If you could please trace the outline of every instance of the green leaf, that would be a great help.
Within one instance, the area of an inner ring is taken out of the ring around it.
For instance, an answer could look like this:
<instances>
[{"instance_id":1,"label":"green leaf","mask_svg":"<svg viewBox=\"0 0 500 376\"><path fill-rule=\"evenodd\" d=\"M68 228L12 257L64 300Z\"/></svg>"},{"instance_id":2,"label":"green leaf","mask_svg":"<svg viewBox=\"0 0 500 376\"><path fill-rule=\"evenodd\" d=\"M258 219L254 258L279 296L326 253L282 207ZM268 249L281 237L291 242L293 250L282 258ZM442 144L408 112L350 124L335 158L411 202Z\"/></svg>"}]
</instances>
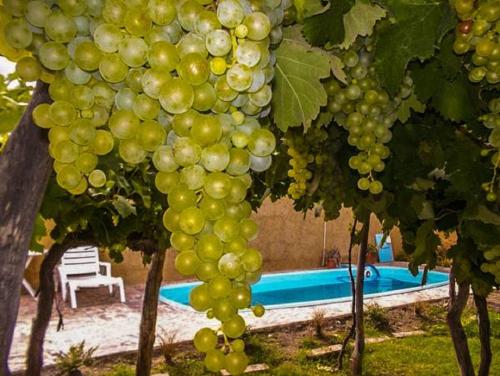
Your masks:
<instances>
[{"instance_id":1,"label":"green leaf","mask_svg":"<svg viewBox=\"0 0 500 376\"><path fill-rule=\"evenodd\" d=\"M38 241L44 236L47 234L46 228L45 227L44 218L39 214L37 214L34 225L32 235L30 242L30 250L36 252L42 252L44 248Z\"/></svg>"},{"instance_id":2,"label":"green leaf","mask_svg":"<svg viewBox=\"0 0 500 376\"><path fill-rule=\"evenodd\" d=\"M416 274L419 265L426 263L432 268L435 264L436 258L435 250L440 243L440 238L434 233L435 223L433 220L428 220L421 225L416 232L415 243L416 248L415 249L410 267L412 273Z\"/></svg>"},{"instance_id":3,"label":"green leaf","mask_svg":"<svg viewBox=\"0 0 500 376\"><path fill-rule=\"evenodd\" d=\"M496 148L500 148L500 127L496 127L498 128L493 129L489 137L489 143Z\"/></svg>"},{"instance_id":4,"label":"green leaf","mask_svg":"<svg viewBox=\"0 0 500 376\"><path fill-rule=\"evenodd\" d=\"M479 205L473 209L468 209L464 214L464 219L472 220L476 220L484 223L493 225L500 226L500 215L492 211L483 205Z\"/></svg>"},{"instance_id":5,"label":"green leaf","mask_svg":"<svg viewBox=\"0 0 500 376\"><path fill-rule=\"evenodd\" d=\"M338 46L346 50L353 44L358 36L370 36L372 33L375 25L377 21L385 17L388 11L377 5L373 4L366 0L356 0L356 2L352 8L343 16L343 20L345 31L345 36L343 42Z\"/></svg>"},{"instance_id":6,"label":"green leaf","mask_svg":"<svg viewBox=\"0 0 500 376\"><path fill-rule=\"evenodd\" d=\"M115 195L112 203L113 207L117 210L120 217L125 218L132 214L136 215L137 214L135 206L131 202L131 201L120 195Z\"/></svg>"},{"instance_id":7,"label":"green leaf","mask_svg":"<svg viewBox=\"0 0 500 376\"><path fill-rule=\"evenodd\" d=\"M354 0L330 0L330 7L323 13L306 19L304 23L303 30L304 35L310 44L317 46L323 45L327 43L334 45L341 43L345 37L345 33L343 17L351 8L354 4Z\"/></svg>"},{"instance_id":8,"label":"green leaf","mask_svg":"<svg viewBox=\"0 0 500 376\"><path fill-rule=\"evenodd\" d=\"M404 76L406 68L409 62L416 58L422 61L429 58L434 54L436 42L441 36L438 30L441 22L449 11L448 0L384 0L383 2L391 11L394 17L394 22L381 29L376 42L374 65L382 85L393 95L397 93Z\"/></svg>"},{"instance_id":9,"label":"green leaf","mask_svg":"<svg viewBox=\"0 0 500 376\"><path fill-rule=\"evenodd\" d=\"M275 52L277 60L272 103L274 121L281 130L285 131L290 127L303 125L307 129L310 125L312 120L318 116L320 107L327 104L327 95L320 80L329 76L330 72L330 62L327 56L286 38Z\"/></svg>"},{"instance_id":10,"label":"green leaf","mask_svg":"<svg viewBox=\"0 0 500 376\"><path fill-rule=\"evenodd\" d=\"M423 113L426 108L425 104L419 101L416 95L413 92L408 98L403 99L397 110L397 117L403 124L410 118L412 110L419 113Z\"/></svg>"},{"instance_id":11,"label":"green leaf","mask_svg":"<svg viewBox=\"0 0 500 376\"><path fill-rule=\"evenodd\" d=\"M322 4L322 0L293 0L293 3L297 11L297 19L302 22L305 18L310 17L323 12L326 8L326 6Z\"/></svg>"}]
</instances>

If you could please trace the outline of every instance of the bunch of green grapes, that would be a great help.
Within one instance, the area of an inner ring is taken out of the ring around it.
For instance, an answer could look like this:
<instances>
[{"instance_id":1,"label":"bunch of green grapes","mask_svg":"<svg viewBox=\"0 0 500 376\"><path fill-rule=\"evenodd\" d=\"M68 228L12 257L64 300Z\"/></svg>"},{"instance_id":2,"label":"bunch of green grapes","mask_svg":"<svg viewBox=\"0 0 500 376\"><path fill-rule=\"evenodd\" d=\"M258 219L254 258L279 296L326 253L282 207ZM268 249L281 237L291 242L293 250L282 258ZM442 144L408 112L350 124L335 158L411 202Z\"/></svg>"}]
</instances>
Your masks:
<instances>
[{"instance_id":1,"label":"bunch of green grapes","mask_svg":"<svg viewBox=\"0 0 500 376\"><path fill-rule=\"evenodd\" d=\"M306 193L307 183L312 177L312 172L307 169L308 164L314 161L314 155L310 154L308 146L305 142L303 135L290 132L287 133L286 141L287 149L287 153L290 157L289 163L291 167L288 172L288 175L292 180L288 188L288 195L295 200L300 198Z\"/></svg>"},{"instance_id":2,"label":"bunch of green grapes","mask_svg":"<svg viewBox=\"0 0 500 376\"><path fill-rule=\"evenodd\" d=\"M259 280L262 261L260 251L248 245L258 234L257 224L250 218L251 208L246 196L252 181L250 171L261 172L269 168L276 143L273 133L258 121L269 114L275 58L271 49L282 40L281 24L284 18L284 4L279 0L250 1L246 0L127 0L6 0L1 11L5 24L2 36L15 51L26 51L18 61L16 71L25 80L41 79L50 82L49 93L53 103L39 105L33 112L34 123L49 130L50 150L59 185L74 194L85 194L89 184L98 188L106 184L106 175L99 167L99 156L117 152L124 164L133 165L152 163L156 169L155 184L157 189L166 195L169 207L163 215L164 226L171 234L171 244L179 252L175 261L176 269L184 275L197 277L202 283L190 292L190 303L194 309L220 321L221 325L215 329L204 328L197 333L194 340L196 348L205 353L205 366L214 373L224 368L232 374L241 374L249 363L240 338L246 329L244 318L237 312L251 307L256 316L264 315L264 307L253 304L250 285ZM219 334L225 339L219 344Z\"/></svg>"},{"instance_id":3,"label":"bunch of green grapes","mask_svg":"<svg viewBox=\"0 0 500 376\"><path fill-rule=\"evenodd\" d=\"M373 194L380 194L383 189L382 183L376 179L376 173L384 170L385 166L384 160L390 155L390 151L384 144L388 143L392 137L390 129L395 121L395 101L391 100L386 91L381 88L375 77L374 70L370 65L370 56L363 51L348 50L343 56L347 77L346 82L342 82L332 76L324 85L329 98L327 108L333 114L337 123L341 125L349 132L348 143L357 149L358 153L350 158L349 165L352 169L357 170L360 175L357 186L360 190L368 190Z\"/></svg>"},{"instance_id":4,"label":"bunch of green grapes","mask_svg":"<svg viewBox=\"0 0 500 376\"><path fill-rule=\"evenodd\" d=\"M481 116L479 120L483 122L484 126L492 130L490 136L490 141L497 148L486 149L482 150L481 154L483 157L487 157L491 155L490 159L493 166L493 174L491 180L482 184L482 188L486 191L486 199L491 202L496 202L498 198L498 194L500 190L500 178L498 174L500 167L500 151L498 147L498 138L500 134L500 97L489 101L489 108L490 112Z\"/></svg>"},{"instance_id":5,"label":"bunch of green grapes","mask_svg":"<svg viewBox=\"0 0 500 376\"><path fill-rule=\"evenodd\" d=\"M500 26L500 0L486 0L482 1L468 0L457 0L455 3L455 9L459 18L461 21L458 26L456 32L456 39L453 47L455 52L460 55L472 51L469 78L473 82L480 82L484 80L490 84L496 84L500 82L500 42L499 38Z\"/></svg>"},{"instance_id":6,"label":"bunch of green grapes","mask_svg":"<svg viewBox=\"0 0 500 376\"><path fill-rule=\"evenodd\" d=\"M494 275L496 284L500 285L500 246L497 245L489 249L484 252L484 256L486 260L481 266L481 270L486 273L490 273L490 274Z\"/></svg>"}]
</instances>

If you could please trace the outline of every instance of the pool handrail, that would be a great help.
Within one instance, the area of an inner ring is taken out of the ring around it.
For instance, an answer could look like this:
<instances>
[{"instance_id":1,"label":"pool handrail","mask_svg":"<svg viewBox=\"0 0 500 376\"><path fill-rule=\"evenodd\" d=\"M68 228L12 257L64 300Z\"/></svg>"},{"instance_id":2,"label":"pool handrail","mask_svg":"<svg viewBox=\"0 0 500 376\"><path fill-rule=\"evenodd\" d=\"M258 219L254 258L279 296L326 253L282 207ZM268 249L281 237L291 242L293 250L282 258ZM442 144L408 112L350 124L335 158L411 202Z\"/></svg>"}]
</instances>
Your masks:
<instances>
[{"instance_id":1,"label":"pool handrail","mask_svg":"<svg viewBox=\"0 0 500 376\"><path fill-rule=\"evenodd\" d=\"M366 263L365 268L369 269L373 269L372 270L378 279L379 277L380 279L380 273L378 269L375 265ZM365 275L366 277L366 273L365 271Z\"/></svg>"}]
</instances>

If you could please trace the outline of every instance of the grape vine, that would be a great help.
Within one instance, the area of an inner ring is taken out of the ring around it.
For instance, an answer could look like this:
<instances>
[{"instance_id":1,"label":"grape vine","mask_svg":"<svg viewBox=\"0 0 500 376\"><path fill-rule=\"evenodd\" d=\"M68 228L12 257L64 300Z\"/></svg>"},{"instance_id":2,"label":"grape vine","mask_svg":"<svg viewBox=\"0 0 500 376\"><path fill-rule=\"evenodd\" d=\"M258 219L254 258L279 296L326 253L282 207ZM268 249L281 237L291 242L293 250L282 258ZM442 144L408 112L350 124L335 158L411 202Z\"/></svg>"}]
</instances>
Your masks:
<instances>
[{"instance_id":1,"label":"grape vine","mask_svg":"<svg viewBox=\"0 0 500 376\"><path fill-rule=\"evenodd\" d=\"M2 13L3 36L11 48L29 52L17 61L16 72L25 81L43 80L50 82L49 93L53 103L39 105L32 114L37 126L47 129L58 184L74 195L86 194L87 190L106 189L107 175L99 166L99 158L116 150L124 163L131 165L152 163L157 170L155 185L167 198L169 207L163 215L164 226L171 233L170 242L178 252L175 262L177 270L185 276L195 276L203 282L190 293L190 304L198 311L206 311L209 318L215 318L222 323L219 329L202 328L194 338L196 348L205 353L205 366L215 372L225 368L232 374L242 374L248 363L241 337L245 330L245 321L238 311L252 306L250 285L259 280L262 258L260 252L247 244L257 236L258 226L250 218L251 208L245 197L252 182L250 171L261 172L270 167L276 143L275 137L260 118L267 116L272 95L270 84L274 76L272 48L280 42L284 10L280 1L221 0L216 3L211 1L87 1L73 0L24 2L12 0L4 2ZM256 317L264 314L263 306L256 304L252 308ZM218 334L224 337L223 345L218 345Z\"/></svg>"}]
</instances>

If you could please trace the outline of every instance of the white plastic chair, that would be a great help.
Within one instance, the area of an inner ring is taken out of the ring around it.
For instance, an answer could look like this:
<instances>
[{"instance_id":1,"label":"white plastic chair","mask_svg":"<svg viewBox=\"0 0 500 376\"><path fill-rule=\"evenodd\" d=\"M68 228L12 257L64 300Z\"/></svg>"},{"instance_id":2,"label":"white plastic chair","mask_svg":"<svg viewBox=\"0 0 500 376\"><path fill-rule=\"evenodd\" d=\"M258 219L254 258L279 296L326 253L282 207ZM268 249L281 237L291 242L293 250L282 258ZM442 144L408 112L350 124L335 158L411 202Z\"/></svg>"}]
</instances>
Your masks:
<instances>
[{"instance_id":1,"label":"white plastic chair","mask_svg":"<svg viewBox=\"0 0 500 376\"><path fill-rule=\"evenodd\" d=\"M71 307L77 309L76 295L76 291L82 288L93 288L101 286L108 286L111 295L113 292L113 286L117 285L119 289L121 302L125 303L125 297L123 279L120 277L111 277L111 264L106 262L99 262L99 255L97 247L85 246L87 247L79 247L67 250L63 256L60 264L58 268L61 284L62 296L63 300L66 300L66 288L68 287L70 295ZM101 274L100 266L105 268L105 274Z\"/></svg>"}]
</instances>

